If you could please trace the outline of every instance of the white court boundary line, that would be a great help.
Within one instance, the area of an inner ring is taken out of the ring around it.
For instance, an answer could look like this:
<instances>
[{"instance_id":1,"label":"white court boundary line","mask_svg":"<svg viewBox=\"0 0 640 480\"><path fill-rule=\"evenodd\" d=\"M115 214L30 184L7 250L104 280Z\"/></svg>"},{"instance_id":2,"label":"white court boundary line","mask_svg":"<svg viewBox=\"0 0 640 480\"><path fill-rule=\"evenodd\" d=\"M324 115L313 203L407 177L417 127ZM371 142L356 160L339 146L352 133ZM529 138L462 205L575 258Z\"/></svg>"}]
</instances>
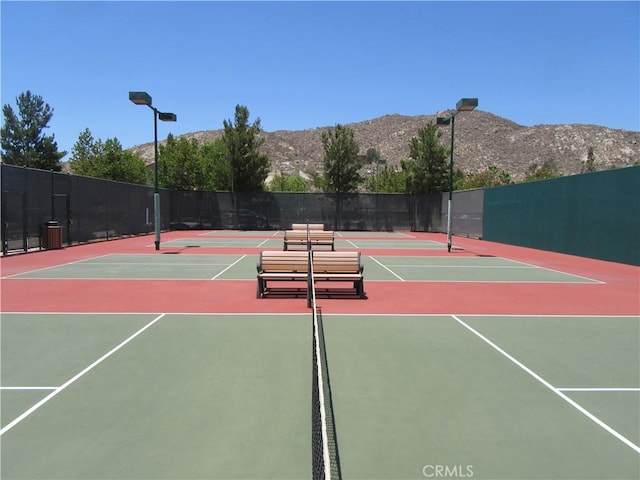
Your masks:
<instances>
[{"instance_id":1,"label":"white court boundary line","mask_svg":"<svg viewBox=\"0 0 640 480\"><path fill-rule=\"evenodd\" d=\"M441 282L446 283L450 282L459 283L521 283L544 284L550 283L565 284L579 284L583 285L594 284L606 284L606 282L574 274L552 269L502 257L492 257L521 265L454 265L439 265L426 263L422 265L398 264L390 264L391 267L412 268L453 268L484 269L492 268L497 269L501 268L508 269L523 268L538 270L544 270L558 274L582 279L587 281L538 280L526 280L522 281L518 280L409 280L415 282ZM372 256L368 256L403 281L406 281L396 274L390 269ZM407 257L410 258L431 258L430 257ZM392 258L395 256L386 256L386 258ZM369 280L373 282L383 280Z\"/></svg>"},{"instance_id":2,"label":"white court boundary line","mask_svg":"<svg viewBox=\"0 0 640 480\"><path fill-rule=\"evenodd\" d=\"M592 388L588 387L568 387L564 388L557 388L558 391L565 392L640 392L640 388L630 387L596 387Z\"/></svg>"},{"instance_id":3,"label":"white court boundary line","mask_svg":"<svg viewBox=\"0 0 640 480\"><path fill-rule=\"evenodd\" d=\"M74 376L52 392L5 426L0 431L1 436L30 415L73 383L126 345L153 325L166 315L163 313L141 328L122 342Z\"/></svg>"},{"instance_id":4,"label":"white court boundary line","mask_svg":"<svg viewBox=\"0 0 640 480\"><path fill-rule=\"evenodd\" d=\"M10 275L0 277L0 278L4 279L8 279L22 275L29 274L34 272L38 272L47 270L76 264L81 263L86 261L114 255L115 254L105 254L103 255L99 255L94 257L90 257L70 262L67 262L55 265L35 269Z\"/></svg>"},{"instance_id":5,"label":"white court boundary line","mask_svg":"<svg viewBox=\"0 0 640 480\"><path fill-rule=\"evenodd\" d=\"M369 258L376 262L378 264L385 269L395 276L404 283L405 280L397 274L392 270L372 256L369 256Z\"/></svg>"},{"instance_id":6,"label":"white court boundary line","mask_svg":"<svg viewBox=\"0 0 640 480\"><path fill-rule=\"evenodd\" d=\"M243 255L230 265L229 265L224 269L218 273L218 274L211 278L211 280L215 280L216 279L225 272L231 268L235 265L242 260L247 257L246 253L245 255Z\"/></svg>"},{"instance_id":7,"label":"white court boundary line","mask_svg":"<svg viewBox=\"0 0 640 480\"><path fill-rule=\"evenodd\" d=\"M59 388L60 387L40 386L1 386L0 390L55 390Z\"/></svg>"},{"instance_id":8,"label":"white court boundary line","mask_svg":"<svg viewBox=\"0 0 640 480\"><path fill-rule=\"evenodd\" d=\"M568 403L581 413L626 445L638 453L640 453L640 446L635 444L604 422L576 402L566 395L559 389L555 387L543 378L507 352L503 349L463 321L456 315L450 315L455 320L462 326L471 332L532 377L550 390Z\"/></svg>"},{"instance_id":9,"label":"white court boundary line","mask_svg":"<svg viewBox=\"0 0 640 480\"><path fill-rule=\"evenodd\" d=\"M70 266L78 264L85 264L77 266L98 267L103 268L109 265L138 265L151 267L158 266L173 266L177 267L184 266L201 266L205 267L218 266L227 266L223 270L209 280L214 280L223 273L247 256L246 254L235 260L232 264L224 263L149 263L123 262L93 263L92 260L106 257L132 254L106 254L99 256L42 268L10 275L0 278L4 279L8 279L55 268ZM188 278L176 278L172 277L166 278L136 277L124 278L102 277L26 277L27 280L107 280L130 281L153 280L178 281L207 280L204 278L200 279ZM153 254L133 254L133 256L156 256ZM234 257L237 255L221 254L220 256L229 256Z\"/></svg>"},{"instance_id":10,"label":"white court boundary line","mask_svg":"<svg viewBox=\"0 0 640 480\"><path fill-rule=\"evenodd\" d=\"M606 282L575 274L565 272L560 270L548 268L546 267L515 260L505 258L505 260L531 267L536 268L547 270L553 272L571 276L584 279L594 283L605 284ZM504 258L502 257L495 257L498 258Z\"/></svg>"}]
</instances>

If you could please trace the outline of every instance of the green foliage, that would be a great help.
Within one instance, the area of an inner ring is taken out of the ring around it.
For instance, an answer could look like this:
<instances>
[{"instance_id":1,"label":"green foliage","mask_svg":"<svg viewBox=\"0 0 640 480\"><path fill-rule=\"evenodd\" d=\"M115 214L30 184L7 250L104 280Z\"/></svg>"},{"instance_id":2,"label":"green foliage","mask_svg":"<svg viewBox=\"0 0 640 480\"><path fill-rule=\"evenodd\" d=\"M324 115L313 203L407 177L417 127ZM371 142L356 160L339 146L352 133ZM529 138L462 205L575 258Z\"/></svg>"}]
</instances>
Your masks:
<instances>
[{"instance_id":1,"label":"green foliage","mask_svg":"<svg viewBox=\"0 0 640 480\"><path fill-rule=\"evenodd\" d=\"M370 192L385 193L405 193L407 181L406 172L394 169L387 165L380 169L373 176L366 179L365 184L365 189Z\"/></svg>"},{"instance_id":2,"label":"green foliage","mask_svg":"<svg viewBox=\"0 0 640 480\"><path fill-rule=\"evenodd\" d=\"M365 161L368 164L372 164L376 165L384 162L379 151L375 148L370 148L366 150Z\"/></svg>"},{"instance_id":3,"label":"green foliage","mask_svg":"<svg viewBox=\"0 0 640 480\"><path fill-rule=\"evenodd\" d=\"M224 139L220 138L212 142L204 142L200 147L203 175L206 180L201 188L197 186L193 188L200 190L231 190L232 180L232 171L231 164L225 157L227 151Z\"/></svg>"},{"instance_id":4,"label":"green foliage","mask_svg":"<svg viewBox=\"0 0 640 480\"><path fill-rule=\"evenodd\" d=\"M196 139L192 138L191 140L181 137L176 139L172 134L168 134L166 143L159 145L158 161L158 172L159 182L162 187L173 190L192 190L197 189L195 184L208 182L203 177L202 160L200 156L200 146Z\"/></svg>"},{"instance_id":5,"label":"green foliage","mask_svg":"<svg viewBox=\"0 0 640 480\"><path fill-rule=\"evenodd\" d=\"M421 128L411 140L410 145L410 160L405 160L400 163L407 176L407 193L417 194L443 192L449 190L449 150L441 144L440 139L442 134L434 123L430 123L425 127Z\"/></svg>"},{"instance_id":6,"label":"green foliage","mask_svg":"<svg viewBox=\"0 0 640 480\"><path fill-rule=\"evenodd\" d=\"M60 161L68 152L58 152L56 143L53 135L49 136L44 135L44 130L48 125L53 115L53 109L43 101L42 96L34 95L28 90L16 98L18 110L17 115L9 104L3 106L4 123L0 131L3 161L8 164L16 165L48 170L61 171Z\"/></svg>"},{"instance_id":7,"label":"green foliage","mask_svg":"<svg viewBox=\"0 0 640 480\"><path fill-rule=\"evenodd\" d=\"M136 184L148 184L150 179L150 173L141 157L127 150L123 150L118 138L107 139L104 143L99 139L95 141L88 127L79 136L78 140L72 148L72 157L68 163L75 174Z\"/></svg>"},{"instance_id":8,"label":"green foliage","mask_svg":"<svg viewBox=\"0 0 640 480\"><path fill-rule=\"evenodd\" d=\"M587 153L587 158L582 164L581 169L581 173L587 173L596 171L595 164L595 156L594 147L590 146Z\"/></svg>"},{"instance_id":9,"label":"green foliage","mask_svg":"<svg viewBox=\"0 0 640 480\"><path fill-rule=\"evenodd\" d=\"M78 139L72 148L69 165L74 173L86 176L96 176L94 174L96 167L94 161L98 153L96 147L96 142L90 130L87 128L82 132L80 133Z\"/></svg>"},{"instance_id":10,"label":"green foliage","mask_svg":"<svg viewBox=\"0 0 640 480\"><path fill-rule=\"evenodd\" d=\"M361 165L358 157L359 147L355 139L355 132L350 128L337 124L335 128L322 131L321 138L324 149L324 165L323 190L328 193L352 193L357 191L359 184L364 180L359 172Z\"/></svg>"},{"instance_id":11,"label":"green foliage","mask_svg":"<svg viewBox=\"0 0 640 480\"><path fill-rule=\"evenodd\" d=\"M482 171L468 174L463 180L463 182L459 189L468 189L498 186L511 184L510 174L504 170L500 170L496 165L492 165Z\"/></svg>"},{"instance_id":12,"label":"green foliage","mask_svg":"<svg viewBox=\"0 0 640 480\"><path fill-rule=\"evenodd\" d=\"M465 175L463 171L461 169L455 168L453 172L453 191L465 189ZM447 189L448 191L448 186Z\"/></svg>"},{"instance_id":13,"label":"green foliage","mask_svg":"<svg viewBox=\"0 0 640 480\"><path fill-rule=\"evenodd\" d=\"M176 138L170 133L165 144L159 146L159 183L163 188L187 191L191 190L204 191L229 190L231 185L231 167L229 162L225 159L226 147L222 139L218 139L214 142L205 142L201 144L194 138L190 139L182 137Z\"/></svg>"},{"instance_id":14,"label":"green foliage","mask_svg":"<svg viewBox=\"0 0 640 480\"><path fill-rule=\"evenodd\" d=\"M309 183L298 174L292 175L285 175L280 173L274 176L269 186L269 190L273 192L309 192Z\"/></svg>"},{"instance_id":15,"label":"green foliage","mask_svg":"<svg viewBox=\"0 0 640 480\"><path fill-rule=\"evenodd\" d=\"M232 173L233 182L232 189L241 192L253 192L262 191L264 182L268 175L270 168L270 162L268 156L258 151L259 147L264 143L264 139L257 138L261 131L260 118L256 119L252 125L248 124L249 112L246 106L237 105L235 111L235 118L233 124L228 120L223 121L224 129L223 139L233 168Z\"/></svg>"},{"instance_id":16,"label":"green foliage","mask_svg":"<svg viewBox=\"0 0 640 480\"><path fill-rule=\"evenodd\" d=\"M542 165L534 164L529 165L525 178L525 182L541 180L555 178L559 176L558 171L557 162L553 159L546 159Z\"/></svg>"}]
</instances>

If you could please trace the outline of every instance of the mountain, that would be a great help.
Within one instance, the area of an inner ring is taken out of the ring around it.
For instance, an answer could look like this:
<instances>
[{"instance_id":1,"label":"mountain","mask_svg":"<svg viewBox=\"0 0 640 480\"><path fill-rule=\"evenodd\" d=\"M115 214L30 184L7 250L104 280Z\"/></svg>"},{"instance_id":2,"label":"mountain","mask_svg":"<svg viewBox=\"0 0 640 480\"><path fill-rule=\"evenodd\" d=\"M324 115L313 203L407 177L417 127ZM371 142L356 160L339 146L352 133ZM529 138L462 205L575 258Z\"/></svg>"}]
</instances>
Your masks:
<instances>
[{"instance_id":1,"label":"mountain","mask_svg":"<svg viewBox=\"0 0 640 480\"><path fill-rule=\"evenodd\" d=\"M521 181L532 164L541 165L548 160L555 160L560 174L565 175L580 173L590 147L594 148L595 170L624 167L640 162L640 132L613 129L601 126L576 124L566 125L541 125L526 127L487 112L477 110L456 115L454 146L454 165L467 173L481 171L493 164L510 173L512 180ZM428 122L435 122L435 115L407 116L392 114L362 122L347 124L354 131L362 156L370 148L376 148L391 167L395 166L408 157L410 139ZM290 174L300 172L308 174L322 171L323 150L321 140L321 131L331 126L295 131L260 132L265 141L261 150L269 156L272 166L272 174L279 173ZM224 133L221 129L190 133L181 136L202 141L213 141ZM153 163L153 143L131 147L149 163ZM444 126L442 140L445 145L450 146L451 126ZM370 165L363 167L370 172L374 167Z\"/></svg>"}]
</instances>

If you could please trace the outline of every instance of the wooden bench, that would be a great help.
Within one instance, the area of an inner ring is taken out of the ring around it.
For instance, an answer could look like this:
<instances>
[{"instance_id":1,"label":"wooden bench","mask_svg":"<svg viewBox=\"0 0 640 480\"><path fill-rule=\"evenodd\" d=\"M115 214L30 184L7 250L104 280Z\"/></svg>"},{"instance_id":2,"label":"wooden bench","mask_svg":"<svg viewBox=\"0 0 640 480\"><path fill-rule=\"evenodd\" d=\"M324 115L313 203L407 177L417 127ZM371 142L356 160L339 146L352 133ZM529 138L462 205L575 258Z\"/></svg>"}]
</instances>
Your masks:
<instances>
[{"instance_id":1,"label":"wooden bench","mask_svg":"<svg viewBox=\"0 0 640 480\"><path fill-rule=\"evenodd\" d=\"M257 266L257 298L263 298L268 292L268 282L279 281L308 281L308 251L262 251ZM361 262L360 252L313 251L314 278L316 283L326 281L333 281L352 282L356 294L361 298L366 298L364 290L363 275L363 266ZM306 286L296 291L307 291ZM330 293L330 289L325 289L324 293Z\"/></svg>"},{"instance_id":2,"label":"wooden bench","mask_svg":"<svg viewBox=\"0 0 640 480\"><path fill-rule=\"evenodd\" d=\"M257 277L257 298L261 298L266 294L268 281L307 281L308 277L308 263L309 255L307 251L261 251L257 267L258 274Z\"/></svg>"},{"instance_id":3,"label":"wooden bench","mask_svg":"<svg viewBox=\"0 0 640 480\"><path fill-rule=\"evenodd\" d=\"M312 256L313 262L313 275L316 283L323 281L340 281L353 282L353 286L357 294L361 298L365 298L363 272L364 268L362 262L360 252L354 251L314 251Z\"/></svg>"},{"instance_id":4,"label":"wooden bench","mask_svg":"<svg viewBox=\"0 0 640 480\"><path fill-rule=\"evenodd\" d=\"M292 225L291 230L303 230L306 232L308 226L309 231L310 230L324 230L324 224L301 224L295 223L293 224Z\"/></svg>"},{"instance_id":5,"label":"wooden bench","mask_svg":"<svg viewBox=\"0 0 640 480\"><path fill-rule=\"evenodd\" d=\"M307 232L309 235L309 240L312 248L315 246L330 246L332 251L335 251L334 238L334 231L314 230L309 230L309 233L305 230L286 230L284 237L284 250L288 251L290 246L307 247Z\"/></svg>"}]
</instances>

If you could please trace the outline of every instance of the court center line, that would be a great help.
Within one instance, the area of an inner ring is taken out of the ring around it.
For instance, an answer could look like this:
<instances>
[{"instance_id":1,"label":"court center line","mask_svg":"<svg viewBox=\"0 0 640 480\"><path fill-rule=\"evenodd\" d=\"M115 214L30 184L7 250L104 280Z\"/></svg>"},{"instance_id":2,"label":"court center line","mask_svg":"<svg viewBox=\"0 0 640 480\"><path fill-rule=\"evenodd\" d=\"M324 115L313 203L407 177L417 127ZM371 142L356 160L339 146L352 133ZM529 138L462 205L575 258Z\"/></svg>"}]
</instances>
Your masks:
<instances>
[{"instance_id":1,"label":"court center line","mask_svg":"<svg viewBox=\"0 0 640 480\"><path fill-rule=\"evenodd\" d=\"M230 265L228 266L216 275L215 276L211 278L211 280L215 280L216 279L225 272L231 268L246 257L247 255L245 254Z\"/></svg>"},{"instance_id":2,"label":"court center line","mask_svg":"<svg viewBox=\"0 0 640 480\"><path fill-rule=\"evenodd\" d=\"M592 387L594 388L587 387L579 388L571 387L566 388L557 388L558 391L565 392L640 392L640 388L630 387Z\"/></svg>"},{"instance_id":3,"label":"court center line","mask_svg":"<svg viewBox=\"0 0 640 480\"><path fill-rule=\"evenodd\" d=\"M559 390L514 357L455 315L451 317L456 320L459 324L471 332L509 360L539 382L568 403L588 418L626 445L638 453L640 453L640 446L635 444L611 427Z\"/></svg>"},{"instance_id":4,"label":"court center line","mask_svg":"<svg viewBox=\"0 0 640 480\"><path fill-rule=\"evenodd\" d=\"M268 238L266 239L260 243L258 244L256 248L260 248L261 247L271 239Z\"/></svg>"},{"instance_id":5,"label":"court center line","mask_svg":"<svg viewBox=\"0 0 640 480\"><path fill-rule=\"evenodd\" d=\"M372 256L369 256L369 259L370 258L377 263L382 267L398 278L400 280L404 282L405 280L393 271L383 264L376 259Z\"/></svg>"},{"instance_id":6,"label":"court center line","mask_svg":"<svg viewBox=\"0 0 640 480\"><path fill-rule=\"evenodd\" d=\"M360 248L359 246L354 243L354 242L350 240L345 240L355 248Z\"/></svg>"},{"instance_id":7,"label":"court center line","mask_svg":"<svg viewBox=\"0 0 640 480\"><path fill-rule=\"evenodd\" d=\"M167 314L163 313L141 328L122 342L74 376L41 400L5 426L0 431L1 436L23 420L69 386L126 345L153 325Z\"/></svg>"}]
</instances>

